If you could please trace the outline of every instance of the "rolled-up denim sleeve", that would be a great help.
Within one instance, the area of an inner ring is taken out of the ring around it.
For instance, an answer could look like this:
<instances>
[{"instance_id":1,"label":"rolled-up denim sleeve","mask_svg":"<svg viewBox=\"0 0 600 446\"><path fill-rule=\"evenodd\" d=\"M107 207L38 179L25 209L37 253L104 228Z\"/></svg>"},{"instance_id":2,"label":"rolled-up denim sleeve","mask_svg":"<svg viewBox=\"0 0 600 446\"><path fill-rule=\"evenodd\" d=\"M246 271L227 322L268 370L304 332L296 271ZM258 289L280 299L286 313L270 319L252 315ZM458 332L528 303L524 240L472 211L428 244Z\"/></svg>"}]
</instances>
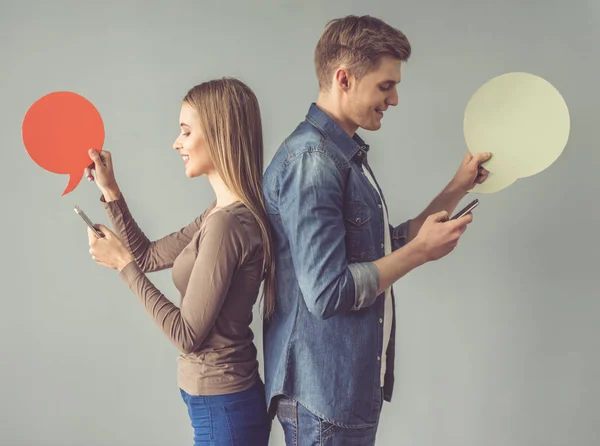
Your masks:
<instances>
[{"instance_id":1,"label":"rolled-up denim sleeve","mask_svg":"<svg viewBox=\"0 0 600 446\"><path fill-rule=\"evenodd\" d=\"M355 283L355 294L354 305L351 310L356 311L362 308L367 307L373 304L377 296L377 291L379 287L379 272L374 263L368 262L363 263L352 263L348 265L348 267Z\"/></svg>"},{"instance_id":2,"label":"rolled-up denim sleeve","mask_svg":"<svg viewBox=\"0 0 600 446\"><path fill-rule=\"evenodd\" d=\"M392 246L392 250L394 251L404 246L408 242L409 232L408 234L409 227L408 227L410 220L406 221L395 227L390 224L390 229Z\"/></svg>"},{"instance_id":3,"label":"rolled-up denim sleeve","mask_svg":"<svg viewBox=\"0 0 600 446\"><path fill-rule=\"evenodd\" d=\"M378 268L372 263L360 263L348 264L345 245L345 227L343 221L343 202L344 198L343 177L335 162L327 153L320 151L308 151L296 155L281 169L279 177L279 200L278 207L283 227L288 240L291 256L299 286L309 311L321 318L326 319L337 314L351 312L372 304L376 300L379 283Z\"/></svg>"}]
</instances>

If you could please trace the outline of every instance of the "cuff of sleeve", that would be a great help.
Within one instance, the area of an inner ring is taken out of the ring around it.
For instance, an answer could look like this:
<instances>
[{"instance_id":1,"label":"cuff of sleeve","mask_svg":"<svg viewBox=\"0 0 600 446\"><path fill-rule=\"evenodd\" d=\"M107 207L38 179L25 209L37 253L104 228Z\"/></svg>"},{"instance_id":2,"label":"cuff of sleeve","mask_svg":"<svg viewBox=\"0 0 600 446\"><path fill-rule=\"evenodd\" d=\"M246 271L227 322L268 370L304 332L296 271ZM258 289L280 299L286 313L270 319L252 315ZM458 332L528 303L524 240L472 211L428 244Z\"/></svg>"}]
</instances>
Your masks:
<instances>
[{"instance_id":1,"label":"cuff of sleeve","mask_svg":"<svg viewBox=\"0 0 600 446\"><path fill-rule=\"evenodd\" d=\"M128 287L132 288L131 287L135 280L144 274L135 261L130 261L119 273L120 278L126 283Z\"/></svg>"},{"instance_id":2,"label":"cuff of sleeve","mask_svg":"<svg viewBox=\"0 0 600 446\"><path fill-rule=\"evenodd\" d=\"M404 246L408 242L409 228L409 224L410 220L404 222L398 226L392 229L392 233L391 237L393 246L394 246L394 250Z\"/></svg>"},{"instance_id":3,"label":"cuff of sleeve","mask_svg":"<svg viewBox=\"0 0 600 446\"><path fill-rule=\"evenodd\" d=\"M373 304L377 297L377 291L379 287L379 272L374 263L368 262L363 263L354 263L348 265L355 284L355 301L351 311L356 311L362 308L367 307Z\"/></svg>"},{"instance_id":4,"label":"cuff of sleeve","mask_svg":"<svg viewBox=\"0 0 600 446\"><path fill-rule=\"evenodd\" d=\"M113 218L117 216L128 215L129 212L127 204L124 198L123 194L121 194L118 199L107 202L105 199L104 195L101 195L100 200L103 204L106 211L109 215L109 217Z\"/></svg>"}]
</instances>

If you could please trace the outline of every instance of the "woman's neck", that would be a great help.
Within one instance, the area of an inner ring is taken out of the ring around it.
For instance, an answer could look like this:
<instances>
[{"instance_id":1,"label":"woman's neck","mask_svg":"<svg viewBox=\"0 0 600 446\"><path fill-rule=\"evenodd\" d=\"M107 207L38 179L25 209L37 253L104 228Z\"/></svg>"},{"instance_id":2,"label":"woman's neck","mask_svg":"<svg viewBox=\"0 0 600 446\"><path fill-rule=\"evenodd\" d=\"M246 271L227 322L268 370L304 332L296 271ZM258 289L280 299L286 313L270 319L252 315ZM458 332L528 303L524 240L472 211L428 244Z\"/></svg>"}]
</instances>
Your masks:
<instances>
[{"instance_id":1,"label":"woman's neck","mask_svg":"<svg viewBox=\"0 0 600 446\"><path fill-rule=\"evenodd\" d=\"M216 209L224 207L241 200L238 196L230 190L217 172L212 172L206 175L215 193L216 197Z\"/></svg>"}]
</instances>

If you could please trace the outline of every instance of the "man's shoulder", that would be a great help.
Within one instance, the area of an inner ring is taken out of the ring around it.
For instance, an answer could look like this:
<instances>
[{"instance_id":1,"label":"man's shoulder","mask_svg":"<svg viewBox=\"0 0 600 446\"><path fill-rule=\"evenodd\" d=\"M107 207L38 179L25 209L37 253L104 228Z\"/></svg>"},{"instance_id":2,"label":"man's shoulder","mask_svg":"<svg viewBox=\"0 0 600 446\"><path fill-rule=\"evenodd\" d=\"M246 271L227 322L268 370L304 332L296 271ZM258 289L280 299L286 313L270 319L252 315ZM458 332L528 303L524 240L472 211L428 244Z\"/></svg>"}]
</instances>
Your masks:
<instances>
[{"instance_id":1,"label":"man's shoulder","mask_svg":"<svg viewBox=\"0 0 600 446\"><path fill-rule=\"evenodd\" d=\"M345 162L344 158L331 140L327 138L314 126L306 120L299 124L289 136L281 143L269 165L265 172L265 177L271 177L275 175L291 163L301 161L304 155L312 154L325 157L330 158L333 164L339 168Z\"/></svg>"},{"instance_id":2,"label":"man's shoulder","mask_svg":"<svg viewBox=\"0 0 600 446\"><path fill-rule=\"evenodd\" d=\"M318 151L326 149L326 141L323 135L311 124L305 120L299 124L290 135L286 137L277 150L275 158L279 158L278 161L284 163L306 152Z\"/></svg>"}]
</instances>

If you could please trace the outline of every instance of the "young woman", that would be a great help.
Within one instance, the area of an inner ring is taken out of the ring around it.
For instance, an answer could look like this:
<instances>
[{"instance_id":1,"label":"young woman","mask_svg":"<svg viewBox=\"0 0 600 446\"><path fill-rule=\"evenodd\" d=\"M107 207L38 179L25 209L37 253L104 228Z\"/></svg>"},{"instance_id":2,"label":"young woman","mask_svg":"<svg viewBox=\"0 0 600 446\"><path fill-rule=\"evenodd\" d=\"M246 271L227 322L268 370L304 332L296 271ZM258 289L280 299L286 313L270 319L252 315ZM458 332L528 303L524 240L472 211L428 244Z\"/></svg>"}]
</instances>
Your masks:
<instances>
[{"instance_id":1,"label":"young woman","mask_svg":"<svg viewBox=\"0 0 600 446\"><path fill-rule=\"evenodd\" d=\"M227 78L210 81L193 87L184 98L180 113L180 133L172 146L183 159L186 176L192 178L206 175L216 195L216 201L191 223L177 231L151 242L137 225L115 180L110 151L89 151L93 164L85 171L88 179L96 182L102 194L101 198L115 232L102 225L97 226L105 236L98 239L88 230L91 257L101 265L115 269L160 328L181 353L178 362L178 384L194 430L195 445L267 445L271 423L267 411L263 385L258 371L257 352L249 326L261 283L264 279L264 314L269 316L274 306L271 242L261 187L263 167L262 125L258 101L251 89L239 80ZM173 267L173 282L182 295L179 309L153 285L145 273Z\"/></svg>"}]
</instances>

